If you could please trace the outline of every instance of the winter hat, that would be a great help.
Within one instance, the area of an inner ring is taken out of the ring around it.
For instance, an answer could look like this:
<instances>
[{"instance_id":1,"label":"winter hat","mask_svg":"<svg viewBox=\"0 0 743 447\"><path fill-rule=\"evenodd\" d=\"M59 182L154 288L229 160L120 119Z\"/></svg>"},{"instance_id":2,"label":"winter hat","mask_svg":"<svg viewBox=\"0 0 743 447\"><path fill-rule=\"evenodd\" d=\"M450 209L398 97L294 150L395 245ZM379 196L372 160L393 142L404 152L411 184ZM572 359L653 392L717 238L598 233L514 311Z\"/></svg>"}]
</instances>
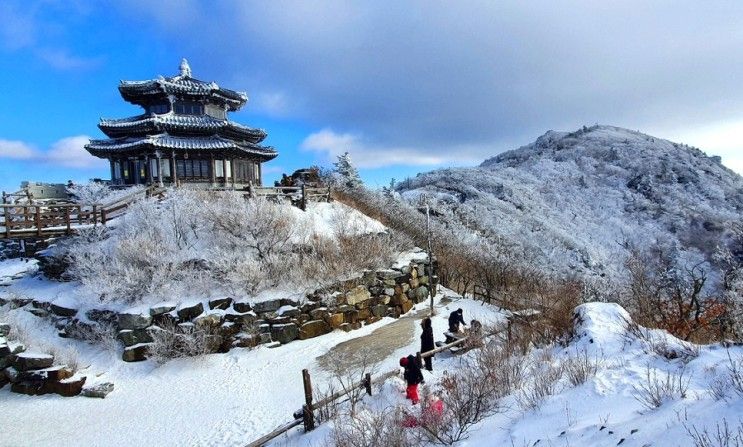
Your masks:
<instances>
[{"instance_id":1,"label":"winter hat","mask_svg":"<svg viewBox=\"0 0 743 447\"><path fill-rule=\"evenodd\" d=\"M399 362L400 366L403 367L407 367L408 365L408 359L406 357L402 357Z\"/></svg>"}]
</instances>

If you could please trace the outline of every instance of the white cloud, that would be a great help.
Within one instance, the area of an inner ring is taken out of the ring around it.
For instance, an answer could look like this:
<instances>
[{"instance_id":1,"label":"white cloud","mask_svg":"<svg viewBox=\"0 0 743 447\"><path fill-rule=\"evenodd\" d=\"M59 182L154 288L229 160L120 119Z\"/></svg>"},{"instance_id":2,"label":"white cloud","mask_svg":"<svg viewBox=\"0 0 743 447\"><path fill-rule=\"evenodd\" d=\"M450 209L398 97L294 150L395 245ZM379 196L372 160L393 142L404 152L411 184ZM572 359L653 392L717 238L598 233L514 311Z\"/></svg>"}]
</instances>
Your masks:
<instances>
[{"instance_id":1,"label":"white cloud","mask_svg":"<svg viewBox=\"0 0 743 447\"><path fill-rule=\"evenodd\" d=\"M479 162L479 158L457 156L461 151L455 149L450 152L451 156L444 156L439 153L428 153L423 149L411 147L390 147L368 143L359 135L348 133L337 133L327 128L311 134L304 139L300 146L302 150L314 152L322 155L331 161L343 153L349 152L358 168L376 168L397 165L432 166L441 165L445 163L472 164Z\"/></svg>"},{"instance_id":2,"label":"white cloud","mask_svg":"<svg viewBox=\"0 0 743 447\"><path fill-rule=\"evenodd\" d=\"M728 121L687 128L670 130L658 134L670 140L691 145L699 148L709 155L715 155L720 156L724 165L739 174L743 175L743 118L739 118Z\"/></svg>"},{"instance_id":3,"label":"white cloud","mask_svg":"<svg viewBox=\"0 0 743 447\"><path fill-rule=\"evenodd\" d=\"M99 65L103 61L99 58L87 58L71 55L66 49L41 49L37 51L37 55L50 66L58 70L72 70L93 68Z\"/></svg>"},{"instance_id":4,"label":"white cloud","mask_svg":"<svg viewBox=\"0 0 743 447\"><path fill-rule=\"evenodd\" d=\"M104 167L109 163L106 160L100 159L91 155L85 150L84 145L88 143L90 137L85 135L81 135L62 139L54 143L44 157L47 162L54 165L67 167L84 169Z\"/></svg>"},{"instance_id":5,"label":"white cloud","mask_svg":"<svg viewBox=\"0 0 743 447\"><path fill-rule=\"evenodd\" d=\"M61 139L52 144L50 148L46 151L42 151L36 148L32 145L21 141L17 141L0 139L0 159L22 160L37 161L60 167L80 169L86 169L101 168L107 166L108 162L91 155L85 150L84 145L88 143L90 137L85 135L80 135Z\"/></svg>"},{"instance_id":6,"label":"white cloud","mask_svg":"<svg viewBox=\"0 0 743 447\"><path fill-rule=\"evenodd\" d=\"M21 141L17 141L0 139L0 158L16 160L25 160L38 157L38 151L32 146Z\"/></svg>"}]
</instances>

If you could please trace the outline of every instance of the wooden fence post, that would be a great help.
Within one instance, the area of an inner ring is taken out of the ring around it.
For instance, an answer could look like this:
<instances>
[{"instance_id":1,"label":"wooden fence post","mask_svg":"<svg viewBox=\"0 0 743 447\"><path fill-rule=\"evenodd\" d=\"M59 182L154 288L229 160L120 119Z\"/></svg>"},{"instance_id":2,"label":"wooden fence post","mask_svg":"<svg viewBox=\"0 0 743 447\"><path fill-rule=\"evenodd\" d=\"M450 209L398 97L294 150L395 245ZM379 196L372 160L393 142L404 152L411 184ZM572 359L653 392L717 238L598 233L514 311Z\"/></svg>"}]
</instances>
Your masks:
<instances>
[{"instance_id":1,"label":"wooden fence post","mask_svg":"<svg viewBox=\"0 0 743 447\"><path fill-rule=\"evenodd\" d=\"M303 407L303 415L304 427L306 432L311 431L315 428L314 414L313 410L313 395L310 375L308 369L303 369L302 371L305 399L305 404Z\"/></svg>"},{"instance_id":2,"label":"wooden fence post","mask_svg":"<svg viewBox=\"0 0 743 447\"><path fill-rule=\"evenodd\" d=\"M364 379L364 386L368 395L371 396L372 394L372 384L371 373L366 373Z\"/></svg>"},{"instance_id":3,"label":"wooden fence post","mask_svg":"<svg viewBox=\"0 0 743 447\"><path fill-rule=\"evenodd\" d=\"M4 216L5 222L4 222L6 238L10 238L11 220L10 212L10 208L8 207L4 207Z\"/></svg>"},{"instance_id":4,"label":"wooden fence post","mask_svg":"<svg viewBox=\"0 0 743 447\"><path fill-rule=\"evenodd\" d=\"M93 210L92 215L94 227L96 227L98 219L97 218L97 205L93 205Z\"/></svg>"},{"instance_id":5,"label":"wooden fence post","mask_svg":"<svg viewBox=\"0 0 743 447\"><path fill-rule=\"evenodd\" d=\"M66 233L67 235L71 234L71 227L70 212L70 208L69 206L65 206L65 215Z\"/></svg>"},{"instance_id":6,"label":"wooden fence post","mask_svg":"<svg viewBox=\"0 0 743 447\"><path fill-rule=\"evenodd\" d=\"M102 225L105 225L107 220L106 211L107 210L103 207L102 206L101 213L101 221Z\"/></svg>"},{"instance_id":7,"label":"wooden fence post","mask_svg":"<svg viewBox=\"0 0 743 447\"><path fill-rule=\"evenodd\" d=\"M42 235L41 226L41 207L38 205L36 205L35 210L35 223L37 230L37 236L41 236Z\"/></svg>"},{"instance_id":8,"label":"wooden fence post","mask_svg":"<svg viewBox=\"0 0 743 447\"><path fill-rule=\"evenodd\" d=\"M302 211L306 211L306 187L304 183L301 186L301 200L300 207Z\"/></svg>"}]
</instances>

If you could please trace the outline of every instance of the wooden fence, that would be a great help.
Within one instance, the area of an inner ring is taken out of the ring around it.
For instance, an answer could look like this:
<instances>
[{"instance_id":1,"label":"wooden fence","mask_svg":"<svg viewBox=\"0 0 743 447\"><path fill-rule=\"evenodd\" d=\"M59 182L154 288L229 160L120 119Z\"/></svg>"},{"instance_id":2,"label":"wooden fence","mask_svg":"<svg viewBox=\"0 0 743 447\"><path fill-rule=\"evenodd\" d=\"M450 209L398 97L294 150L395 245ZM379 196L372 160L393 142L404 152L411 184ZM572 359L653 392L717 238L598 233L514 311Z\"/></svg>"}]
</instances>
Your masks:
<instances>
[{"instance_id":1,"label":"wooden fence","mask_svg":"<svg viewBox=\"0 0 743 447\"><path fill-rule=\"evenodd\" d=\"M15 204L2 204L2 215L0 215L0 238L8 239L13 238L47 237L72 234L75 230L87 226L105 225L109 221L124 214L129 206L137 199L143 196L162 196L164 190L156 187L150 187L144 190L139 190L126 195L106 204L91 204L91 205L55 203Z\"/></svg>"},{"instance_id":2,"label":"wooden fence","mask_svg":"<svg viewBox=\"0 0 743 447\"><path fill-rule=\"evenodd\" d=\"M359 381L344 389L336 392L316 402L314 400L310 374L306 368L302 372L305 401L301 411L296 412L294 420L278 427L271 432L251 442L247 447L259 447L297 426L304 425L305 432L315 429L315 412L358 389L363 388L368 395L372 395L372 386L383 382L390 378L400 374L400 368L396 369L373 377L369 372ZM417 360L420 365L423 359L462 344L469 340L469 337L464 337L453 342L424 353L417 353Z\"/></svg>"},{"instance_id":3,"label":"wooden fence","mask_svg":"<svg viewBox=\"0 0 743 447\"><path fill-rule=\"evenodd\" d=\"M259 187L251 185L248 186L248 197L264 197L274 199L286 199L290 200L300 208L306 211L306 204L310 201L330 201L331 191L330 187L307 187L303 185L295 187Z\"/></svg>"}]
</instances>

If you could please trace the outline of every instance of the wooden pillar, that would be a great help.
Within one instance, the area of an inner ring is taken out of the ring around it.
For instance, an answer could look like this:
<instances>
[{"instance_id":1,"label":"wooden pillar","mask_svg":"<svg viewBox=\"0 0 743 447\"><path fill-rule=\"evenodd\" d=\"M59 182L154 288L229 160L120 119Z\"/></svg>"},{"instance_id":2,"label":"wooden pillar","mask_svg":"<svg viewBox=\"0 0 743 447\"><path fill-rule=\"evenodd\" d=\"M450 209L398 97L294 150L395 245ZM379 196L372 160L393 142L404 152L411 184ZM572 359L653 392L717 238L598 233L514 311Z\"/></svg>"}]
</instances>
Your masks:
<instances>
[{"instance_id":1,"label":"wooden pillar","mask_svg":"<svg viewBox=\"0 0 743 447\"><path fill-rule=\"evenodd\" d=\"M260 162L256 162L257 166L258 177L256 180L257 184L260 186L262 186L262 167Z\"/></svg>"},{"instance_id":2,"label":"wooden pillar","mask_svg":"<svg viewBox=\"0 0 743 447\"><path fill-rule=\"evenodd\" d=\"M212 187L216 187L216 165L213 154L210 154L210 178L212 186Z\"/></svg>"},{"instance_id":3,"label":"wooden pillar","mask_svg":"<svg viewBox=\"0 0 743 447\"><path fill-rule=\"evenodd\" d=\"M146 176L147 185L152 185L154 182L153 175L151 167L151 158L148 154L144 159Z\"/></svg>"},{"instance_id":4,"label":"wooden pillar","mask_svg":"<svg viewBox=\"0 0 743 447\"><path fill-rule=\"evenodd\" d=\"M175 151L173 151L170 159L171 169L171 177L173 186L177 186L177 179L178 181L177 175L175 153Z\"/></svg>"},{"instance_id":5,"label":"wooden pillar","mask_svg":"<svg viewBox=\"0 0 743 447\"><path fill-rule=\"evenodd\" d=\"M303 416L305 431L312 431L315 427L313 401L313 395L310 375L308 369L303 369L302 372L304 389L305 399L305 404L303 407Z\"/></svg>"},{"instance_id":6,"label":"wooden pillar","mask_svg":"<svg viewBox=\"0 0 743 447\"><path fill-rule=\"evenodd\" d=\"M235 188L236 179L235 168L235 161L233 157L230 161L231 177L232 180L231 181L233 189Z\"/></svg>"},{"instance_id":7,"label":"wooden pillar","mask_svg":"<svg viewBox=\"0 0 743 447\"><path fill-rule=\"evenodd\" d=\"M134 176L134 184L140 184L141 182L139 163L139 160L135 157L132 161L133 172Z\"/></svg>"},{"instance_id":8,"label":"wooden pillar","mask_svg":"<svg viewBox=\"0 0 743 447\"><path fill-rule=\"evenodd\" d=\"M112 184L115 184L116 180L115 165L114 160L112 157L110 160L109 158L110 166L111 178Z\"/></svg>"},{"instance_id":9,"label":"wooden pillar","mask_svg":"<svg viewBox=\"0 0 743 447\"><path fill-rule=\"evenodd\" d=\"M162 159L162 155L159 149L156 153L157 161L157 169L158 185L161 189L162 188L164 187L163 180Z\"/></svg>"},{"instance_id":10,"label":"wooden pillar","mask_svg":"<svg viewBox=\"0 0 743 447\"><path fill-rule=\"evenodd\" d=\"M223 179L224 187L227 188L227 161L226 157L223 157L222 161L223 169Z\"/></svg>"}]
</instances>

